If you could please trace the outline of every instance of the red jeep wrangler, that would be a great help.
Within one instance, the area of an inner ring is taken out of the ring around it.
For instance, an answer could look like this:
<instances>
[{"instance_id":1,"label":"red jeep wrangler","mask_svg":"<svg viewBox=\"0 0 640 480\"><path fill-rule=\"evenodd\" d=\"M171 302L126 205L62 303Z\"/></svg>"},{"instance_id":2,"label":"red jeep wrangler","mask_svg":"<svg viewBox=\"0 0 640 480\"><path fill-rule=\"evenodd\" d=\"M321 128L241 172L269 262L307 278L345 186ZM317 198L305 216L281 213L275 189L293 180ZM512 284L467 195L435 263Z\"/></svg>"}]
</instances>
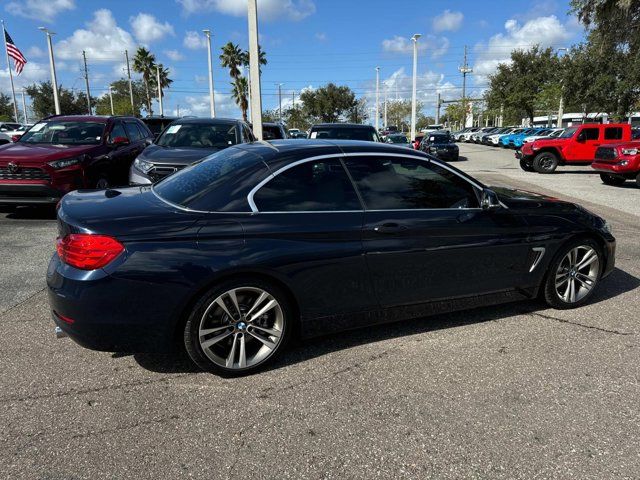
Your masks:
<instances>
[{"instance_id":1,"label":"red jeep wrangler","mask_svg":"<svg viewBox=\"0 0 640 480\"><path fill-rule=\"evenodd\" d=\"M625 183L626 179L634 179L640 188L640 141L633 141L626 143L621 143L609 145L605 145L598 148L595 155L595 159L591 166L596 170L600 172L600 176L604 184L619 186Z\"/></svg>"},{"instance_id":2,"label":"red jeep wrangler","mask_svg":"<svg viewBox=\"0 0 640 480\"><path fill-rule=\"evenodd\" d=\"M566 129L559 137L547 139L540 139L523 145L521 151L516 151L516 156L520 161L521 168L526 171L535 171L539 173L552 173L558 165L573 164L592 164L597 149L601 144L630 141L632 137L631 125L626 124L584 124Z\"/></svg>"}]
</instances>

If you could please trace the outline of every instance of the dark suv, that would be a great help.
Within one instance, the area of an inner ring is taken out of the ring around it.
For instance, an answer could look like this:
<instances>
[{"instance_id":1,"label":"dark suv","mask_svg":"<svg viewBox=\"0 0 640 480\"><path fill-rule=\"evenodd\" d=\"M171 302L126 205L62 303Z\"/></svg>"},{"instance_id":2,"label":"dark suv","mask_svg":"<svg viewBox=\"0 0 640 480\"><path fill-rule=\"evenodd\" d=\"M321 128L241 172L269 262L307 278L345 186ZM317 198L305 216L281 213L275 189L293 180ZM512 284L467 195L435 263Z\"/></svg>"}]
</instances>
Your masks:
<instances>
[{"instance_id":1,"label":"dark suv","mask_svg":"<svg viewBox=\"0 0 640 480\"><path fill-rule=\"evenodd\" d=\"M65 193L82 188L106 188L110 186L127 185L129 167L138 154L152 142L153 136L149 129L138 119L130 117L86 116L52 116L39 121L17 141L0 147L0 204L55 204Z\"/></svg>"},{"instance_id":2,"label":"dark suv","mask_svg":"<svg viewBox=\"0 0 640 480\"><path fill-rule=\"evenodd\" d=\"M380 138L374 127L369 125L354 124L348 123L329 123L325 124L318 124L311 127L309 134L309 139L327 139L356 140L381 142Z\"/></svg>"}]
</instances>

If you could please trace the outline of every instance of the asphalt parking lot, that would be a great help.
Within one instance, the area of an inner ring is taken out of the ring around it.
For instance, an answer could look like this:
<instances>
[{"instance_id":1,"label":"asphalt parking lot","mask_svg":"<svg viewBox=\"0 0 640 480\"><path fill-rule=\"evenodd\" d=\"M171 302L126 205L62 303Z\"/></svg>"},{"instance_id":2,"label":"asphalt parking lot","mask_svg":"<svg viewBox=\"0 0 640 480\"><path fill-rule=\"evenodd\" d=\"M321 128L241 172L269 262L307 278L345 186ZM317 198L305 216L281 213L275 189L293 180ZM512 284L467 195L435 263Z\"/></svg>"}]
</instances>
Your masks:
<instances>
[{"instance_id":1,"label":"asphalt parking lot","mask_svg":"<svg viewBox=\"0 0 640 480\"><path fill-rule=\"evenodd\" d=\"M640 248L640 189L631 183L621 188L604 186L588 167L566 168L551 176L520 171L512 151L462 144L458 166L488 184L514 186L576 201L610 221L618 241L617 267L587 306L571 311L553 311L534 301L461 312L330 336L294 346L268 371L240 379L224 379L194 370L186 359L174 356L122 356L84 350L67 339L55 340L47 304L44 277L57 229L50 211L31 209L0 213L0 478L86 479L119 478L379 478L638 478L640 470Z\"/></svg>"}]
</instances>

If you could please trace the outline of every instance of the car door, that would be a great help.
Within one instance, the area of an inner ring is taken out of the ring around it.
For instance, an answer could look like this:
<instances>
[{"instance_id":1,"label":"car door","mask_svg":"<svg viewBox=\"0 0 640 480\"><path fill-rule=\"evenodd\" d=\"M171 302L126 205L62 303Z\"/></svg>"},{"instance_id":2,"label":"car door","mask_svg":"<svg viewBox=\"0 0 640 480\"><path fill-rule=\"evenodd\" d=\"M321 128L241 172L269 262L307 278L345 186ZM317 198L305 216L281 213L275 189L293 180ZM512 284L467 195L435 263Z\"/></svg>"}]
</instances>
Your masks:
<instances>
[{"instance_id":1,"label":"car door","mask_svg":"<svg viewBox=\"0 0 640 480\"><path fill-rule=\"evenodd\" d=\"M109 161L107 174L110 186L119 186L128 184L128 176L129 168L136 155L137 146L135 142L132 143L126 132L124 122L119 120L114 122L107 139L107 145L112 149L107 156ZM115 139L120 137L128 140L124 143L116 144Z\"/></svg>"},{"instance_id":2,"label":"car door","mask_svg":"<svg viewBox=\"0 0 640 480\"><path fill-rule=\"evenodd\" d=\"M575 136L569 147L569 155L565 155L566 159L570 161L582 162L591 161L594 159L596 150L603 140L600 139L602 127L597 126L585 127L578 131Z\"/></svg>"},{"instance_id":3,"label":"car door","mask_svg":"<svg viewBox=\"0 0 640 480\"><path fill-rule=\"evenodd\" d=\"M365 204L365 218L363 228L363 247L375 290L381 304L385 307L425 302L443 298L467 296L506 290L520 284L527 270L529 256L527 227L523 218L504 208L489 211L480 208L478 197L480 187L442 164L409 156L372 154L365 156L346 156L345 163Z\"/></svg>"},{"instance_id":4,"label":"car door","mask_svg":"<svg viewBox=\"0 0 640 480\"><path fill-rule=\"evenodd\" d=\"M305 311L301 312L302 317L312 318L327 317L365 311L378 307L363 254L361 240L364 211L353 186L337 153L335 157L302 160L277 170L272 178L256 187L248 197L254 213L243 220L248 256L255 255L251 261L268 270L277 265L278 271L286 277Z\"/></svg>"}]
</instances>

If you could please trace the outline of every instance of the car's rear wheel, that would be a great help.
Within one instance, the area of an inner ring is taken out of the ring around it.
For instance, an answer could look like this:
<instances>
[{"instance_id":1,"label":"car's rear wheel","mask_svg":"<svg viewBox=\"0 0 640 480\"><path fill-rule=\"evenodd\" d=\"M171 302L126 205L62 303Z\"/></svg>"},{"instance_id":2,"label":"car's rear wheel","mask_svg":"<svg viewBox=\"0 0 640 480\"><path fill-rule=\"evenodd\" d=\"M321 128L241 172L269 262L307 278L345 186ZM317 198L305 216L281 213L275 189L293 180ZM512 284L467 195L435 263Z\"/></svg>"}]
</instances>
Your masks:
<instances>
[{"instance_id":1,"label":"car's rear wheel","mask_svg":"<svg viewBox=\"0 0 640 480\"><path fill-rule=\"evenodd\" d=\"M554 153L550 152L541 152L534 158L533 165L534 170L539 173L546 174L554 172L557 167L559 162L557 157Z\"/></svg>"},{"instance_id":2,"label":"car's rear wheel","mask_svg":"<svg viewBox=\"0 0 640 480\"><path fill-rule=\"evenodd\" d=\"M528 161L524 159L520 159L520 161L519 161L521 169L527 172L533 172L534 170L532 166Z\"/></svg>"},{"instance_id":3,"label":"car's rear wheel","mask_svg":"<svg viewBox=\"0 0 640 480\"><path fill-rule=\"evenodd\" d=\"M588 239L581 239L570 243L560 250L550 265L544 287L544 297L547 303L554 308L563 309L575 308L585 303L593 293L600 278L603 264L601 250L594 240Z\"/></svg>"},{"instance_id":4,"label":"car's rear wheel","mask_svg":"<svg viewBox=\"0 0 640 480\"><path fill-rule=\"evenodd\" d=\"M600 176L601 179L604 184L614 186L620 186L624 184L626 180L624 177L622 177L605 173L601 173Z\"/></svg>"},{"instance_id":5,"label":"car's rear wheel","mask_svg":"<svg viewBox=\"0 0 640 480\"><path fill-rule=\"evenodd\" d=\"M636 177L636 183L639 188L640 186L640 173L638 173L638 175Z\"/></svg>"},{"instance_id":6,"label":"car's rear wheel","mask_svg":"<svg viewBox=\"0 0 640 480\"><path fill-rule=\"evenodd\" d=\"M211 289L194 307L186 323L184 333L184 343L190 358L203 370L227 376L237 376L255 372L273 360L286 345L292 329L293 311L286 295L278 287L267 282L257 281L250 278L242 278L227 282Z\"/></svg>"}]
</instances>

